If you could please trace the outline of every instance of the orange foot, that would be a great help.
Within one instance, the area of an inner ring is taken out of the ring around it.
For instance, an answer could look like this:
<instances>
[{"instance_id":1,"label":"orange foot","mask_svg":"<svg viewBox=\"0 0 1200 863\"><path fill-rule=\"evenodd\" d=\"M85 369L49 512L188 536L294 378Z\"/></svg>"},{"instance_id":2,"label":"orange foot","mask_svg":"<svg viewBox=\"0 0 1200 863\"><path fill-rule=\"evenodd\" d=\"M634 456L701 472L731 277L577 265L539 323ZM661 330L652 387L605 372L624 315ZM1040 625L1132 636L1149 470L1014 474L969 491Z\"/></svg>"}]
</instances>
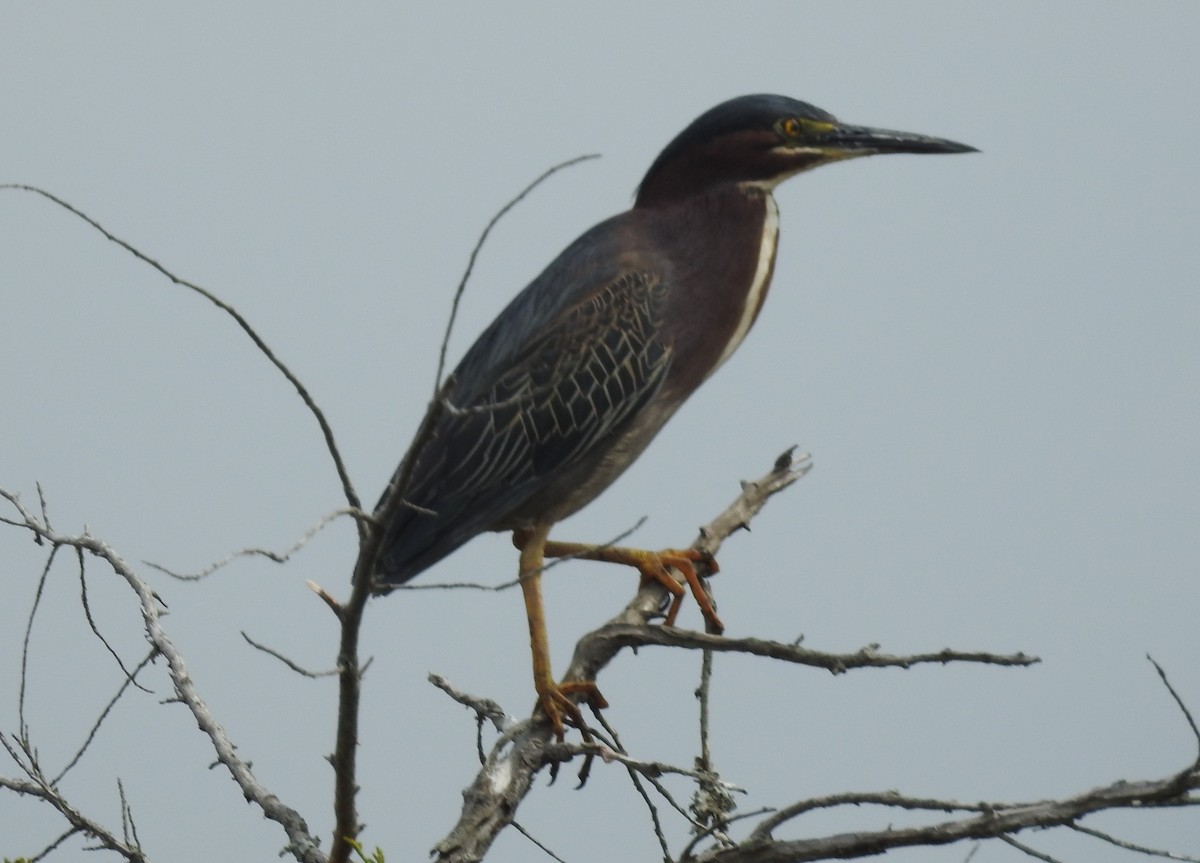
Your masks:
<instances>
[{"instance_id":1,"label":"orange foot","mask_svg":"<svg viewBox=\"0 0 1200 863\"><path fill-rule=\"evenodd\" d=\"M656 552L633 548L594 546L576 543L549 541L545 544L544 555L548 557L571 557L622 564L636 568L643 577L660 584L673 596L664 623L669 626L673 626L686 593L685 588L669 573L672 567L681 573L705 619L710 633L721 634L724 627L701 583L696 564L703 564L711 575L719 571L716 561L710 553L691 548L683 549L669 549Z\"/></svg>"},{"instance_id":2,"label":"orange foot","mask_svg":"<svg viewBox=\"0 0 1200 863\"><path fill-rule=\"evenodd\" d=\"M571 696L582 694L586 702L595 709L605 709L608 705L593 681L566 681L559 683L551 679L545 681L534 681L538 697L538 706L550 721L557 740L563 742L565 734L564 717L572 725L579 729L584 740L588 742L592 739L577 703Z\"/></svg>"},{"instance_id":3,"label":"orange foot","mask_svg":"<svg viewBox=\"0 0 1200 863\"><path fill-rule=\"evenodd\" d=\"M640 552L641 561L633 563L644 577L657 582L666 588L673 596L664 622L665 626L673 626L685 595L685 590L670 574L669 567L681 572L711 632L721 634L725 627L717 615L708 594L702 586L695 564L702 562L710 574L715 574L719 569L714 557L709 553L690 548L678 550L665 550L658 552Z\"/></svg>"}]
</instances>

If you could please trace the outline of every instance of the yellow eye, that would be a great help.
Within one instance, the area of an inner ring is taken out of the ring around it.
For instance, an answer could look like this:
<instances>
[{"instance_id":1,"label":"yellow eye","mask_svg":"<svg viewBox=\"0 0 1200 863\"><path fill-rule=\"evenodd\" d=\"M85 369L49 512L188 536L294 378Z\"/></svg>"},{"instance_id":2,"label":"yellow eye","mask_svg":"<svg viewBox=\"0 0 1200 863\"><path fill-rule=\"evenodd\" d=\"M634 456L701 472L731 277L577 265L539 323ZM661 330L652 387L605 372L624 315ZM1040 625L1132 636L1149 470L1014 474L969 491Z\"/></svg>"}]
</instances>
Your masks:
<instances>
[{"instance_id":1,"label":"yellow eye","mask_svg":"<svg viewBox=\"0 0 1200 863\"><path fill-rule=\"evenodd\" d=\"M781 134L787 138L792 139L798 138L802 135L804 128L803 124L798 118L792 117L781 119L777 125L777 127Z\"/></svg>"},{"instance_id":2,"label":"yellow eye","mask_svg":"<svg viewBox=\"0 0 1200 863\"><path fill-rule=\"evenodd\" d=\"M796 142L810 139L834 132L837 128L836 123L799 117L786 117L776 122L775 127L776 131L788 142Z\"/></svg>"}]
</instances>

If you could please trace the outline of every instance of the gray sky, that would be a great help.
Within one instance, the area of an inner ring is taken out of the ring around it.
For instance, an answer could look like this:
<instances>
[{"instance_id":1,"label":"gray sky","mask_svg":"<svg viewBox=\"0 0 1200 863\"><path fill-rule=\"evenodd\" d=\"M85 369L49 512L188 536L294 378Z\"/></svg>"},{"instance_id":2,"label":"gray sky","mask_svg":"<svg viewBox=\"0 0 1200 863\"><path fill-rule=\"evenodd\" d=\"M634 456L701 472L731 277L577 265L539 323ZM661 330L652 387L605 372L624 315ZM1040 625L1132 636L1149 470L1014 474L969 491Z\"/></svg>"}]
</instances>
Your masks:
<instances>
[{"instance_id":1,"label":"gray sky","mask_svg":"<svg viewBox=\"0 0 1200 863\"><path fill-rule=\"evenodd\" d=\"M656 152L695 115L729 96L769 90L813 102L849 121L949 137L981 148L979 156L873 158L804 175L778 189L783 231L772 293L752 335L620 482L556 533L566 539L603 541L647 514L638 543L682 544L791 443L813 453L817 469L725 548L715 586L729 634L794 639L839 652L875 642L896 653L952 648L1035 652L1045 662L1025 672L969 666L842 675L718 656L714 756L747 810L841 790L891 789L964 799L1037 799L1169 772L1194 757L1194 740L1144 656L1149 651L1199 712L1200 260L1197 254L1200 6L1188 3L430 5L426 8L245 4L3 7L0 33L0 182L36 183L66 198L159 261L238 306L326 409L362 497L373 503L406 446L429 396L450 297L481 227L508 198L549 165L587 151L604 156L554 178L502 223L481 256L450 350L454 360L504 303L580 231L624 207ZM229 320L48 203L25 193L0 192L0 484L34 500L41 481L59 529L91 529L127 557L192 570L247 544L283 548L342 499L318 431L296 396ZM364 840L396 860L417 859L450 828L475 765L472 716L423 682L431 670L519 715L532 705L525 625L517 593L414 592L370 606L363 649L370 656L362 739ZM197 586L146 573L171 607L167 623L206 698L264 781L328 833L334 683L302 680L242 642L241 630L315 669L334 665L335 621L303 585L310 578L343 595L354 550L352 525L337 523L288 566L243 561ZM158 705L170 690L161 667L146 679L156 693L125 699L65 788L79 807L117 826L120 776L152 858L176 861L273 859L284 837L243 802L181 707ZM55 568L34 634L29 715L43 759L56 765L69 756L121 678L84 623L70 561ZM600 768L582 793L565 782L533 793L519 821L568 861L658 858L647 817L621 769ZM634 756L691 763L698 656L648 650L619 659L600 683ZM546 589L555 666L562 667L577 636L612 615L632 592L633 576L581 562L555 570ZM25 534L0 530L0 726L14 730L21 634L43 558ZM92 611L127 662L145 650L132 594L97 566L90 581ZM515 575L516 556L504 537L481 537L421 578L500 582ZM1095 820L1129 838L1197 853L1195 815L1144 813ZM0 854L31 853L61 829L45 810L0 795ZM900 824L893 812L813 815L783 836ZM1130 857L1077 836L1029 836L1043 852L1104 863ZM490 860L534 860L529 842L509 831ZM890 854L888 859L962 861L966 847ZM975 863L1018 859L999 844L979 851Z\"/></svg>"}]
</instances>

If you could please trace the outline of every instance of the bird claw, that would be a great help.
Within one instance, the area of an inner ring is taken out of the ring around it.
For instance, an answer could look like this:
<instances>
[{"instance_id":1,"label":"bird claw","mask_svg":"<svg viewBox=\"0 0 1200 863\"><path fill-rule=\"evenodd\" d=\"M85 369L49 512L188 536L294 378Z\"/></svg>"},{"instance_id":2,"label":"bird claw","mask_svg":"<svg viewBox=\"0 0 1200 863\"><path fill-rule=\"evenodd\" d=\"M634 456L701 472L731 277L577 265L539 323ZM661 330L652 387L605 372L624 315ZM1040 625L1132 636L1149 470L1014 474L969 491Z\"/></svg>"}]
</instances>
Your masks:
<instances>
[{"instance_id":1,"label":"bird claw","mask_svg":"<svg viewBox=\"0 0 1200 863\"><path fill-rule=\"evenodd\" d=\"M707 569L709 574L714 574L720 570L712 553L697 549L668 549L660 552L645 552L645 558L637 566L643 576L660 584L673 596L663 625L673 626L686 592L670 573L669 568L677 569L683 576L706 622L708 631L720 635L725 627L717 615L711 600L701 583L696 564L701 562Z\"/></svg>"},{"instance_id":2,"label":"bird claw","mask_svg":"<svg viewBox=\"0 0 1200 863\"><path fill-rule=\"evenodd\" d=\"M592 738L581 712L575 696L580 696L592 708L598 710L609 706L593 681L565 681L561 683L550 680L537 685L538 702L537 706L550 722L558 741L563 742L565 735L565 721L579 729L584 741L590 742Z\"/></svg>"},{"instance_id":3,"label":"bird claw","mask_svg":"<svg viewBox=\"0 0 1200 863\"><path fill-rule=\"evenodd\" d=\"M591 546L578 543L547 541L544 546L544 555L551 557L570 557L614 563L635 567L644 579L658 583L670 593L672 598L664 624L673 626L687 590L671 574L670 569L676 569L682 574L706 621L706 631L717 635L724 631L724 625L717 616L710 597L702 585L696 566L702 563L710 576L720 570L711 552L693 548L656 551L610 546ZM513 543L522 549L529 539L529 531L518 530L513 533Z\"/></svg>"}]
</instances>

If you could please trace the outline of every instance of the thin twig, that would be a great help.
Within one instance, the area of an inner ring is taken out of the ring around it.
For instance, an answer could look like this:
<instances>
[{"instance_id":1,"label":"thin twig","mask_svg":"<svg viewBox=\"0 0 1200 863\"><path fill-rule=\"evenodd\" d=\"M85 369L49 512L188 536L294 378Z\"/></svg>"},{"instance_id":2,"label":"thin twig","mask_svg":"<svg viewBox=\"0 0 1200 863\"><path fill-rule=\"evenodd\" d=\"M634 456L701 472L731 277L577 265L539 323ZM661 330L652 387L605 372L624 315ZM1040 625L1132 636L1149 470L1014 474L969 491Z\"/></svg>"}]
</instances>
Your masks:
<instances>
[{"instance_id":1,"label":"thin twig","mask_svg":"<svg viewBox=\"0 0 1200 863\"><path fill-rule=\"evenodd\" d=\"M798 802L765 820L742 842L734 848L710 850L695 859L709 863L781 863L877 856L891 849L948 844L961 841L1010 837L1021 830L1071 825L1088 814L1109 810L1154 807L1179 807L1200 805L1200 801L1189 796L1188 789L1180 789L1178 774L1161 779L1137 782L1120 781L1067 798L1017 803L963 803L958 801L911 798L894 791L839 794ZM911 810L958 812L970 815L960 819L909 827L890 826L883 830L846 833L799 840L773 839L771 829L799 814L825 807L872 804ZM1191 789L1200 788L1200 775L1192 775Z\"/></svg>"},{"instance_id":2,"label":"thin twig","mask_svg":"<svg viewBox=\"0 0 1200 863\"><path fill-rule=\"evenodd\" d=\"M136 823L134 819L132 809L127 799L122 781L118 777L117 781L121 812L124 836L126 843L141 851L141 843L137 833Z\"/></svg>"},{"instance_id":3,"label":"thin twig","mask_svg":"<svg viewBox=\"0 0 1200 863\"><path fill-rule=\"evenodd\" d=\"M765 839L771 836L773 829L803 814L817 810L849 806L876 805L911 810L954 812L990 813L1000 807L990 804L970 804L953 800L909 797L896 791L879 792L845 792L804 800L778 810L761 822L749 836L750 841Z\"/></svg>"},{"instance_id":4,"label":"thin twig","mask_svg":"<svg viewBox=\"0 0 1200 863\"><path fill-rule=\"evenodd\" d=\"M680 856L680 861L686 861L692 859L694 849L703 841L711 836L724 847L729 847L735 844L729 836L714 825L710 825L704 831L696 833L684 848ZM760 808L732 815L728 819L728 824L732 824L738 821L757 817L777 811L772 807L760 807Z\"/></svg>"},{"instance_id":5,"label":"thin twig","mask_svg":"<svg viewBox=\"0 0 1200 863\"><path fill-rule=\"evenodd\" d=\"M285 664L290 669L303 676L314 679L325 677L334 676L338 673L337 669L316 672L306 669L281 653L252 639L245 631L241 631L242 638L253 647Z\"/></svg>"},{"instance_id":6,"label":"thin twig","mask_svg":"<svg viewBox=\"0 0 1200 863\"><path fill-rule=\"evenodd\" d=\"M136 683L119 655L100 631L91 611L88 595L85 563L82 548L76 547L80 585L80 592L81 602L89 628L113 658L128 682L149 694L150 690Z\"/></svg>"},{"instance_id":7,"label":"thin twig","mask_svg":"<svg viewBox=\"0 0 1200 863\"><path fill-rule=\"evenodd\" d=\"M101 726L123 695L131 686L136 685L136 676L158 656L157 650L152 647L148 653L134 669L131 675L125 677L117 691L103 709L93 724L85 739L75 754L51 781L51 785L58 785L67 774L81 759L95 738ZM144 691L150 691L139 686Z\"/></svg>"},{"instance_id":8,"label":"thin twig","mask_svg":"<svg viewBox=\"0 0 1200 863\"><path fill-rule=\"evenodd\" d=\"M633 785L646 806L651 820L653 830L663 856L664 863L673 863L669 846L658 810L645 788L640 776L633 768L627 767L627 773Z\"/></svg>"},{"instance_id":9,"label":"thin twig","mask_svg":"<svg viewBox=\"0 0 1200 863\"><path fill-rule=\"evenodd\" d=\"M64 842L69 838L76 835L80 832L79 828L72 826L40 851L36 854L27 858L28 863L38 863L46 858Z\"/></svg>"},{"instance_id":10,"label":"thin twig","mask_svg":"<svg viewBox=\"0 0 1200 863\"><path fill-rule=\"evenodd\" d=\"M43 487L40 482L35 482L35 487L38 494L39 504L42 521L48 528L52 528L51 521L48 510L48 502Z\"/></svg>"},{"instance_id":11,"label":"thin twig","mask_svg":"<svg viewBox=\"0 0 1200 863\"><path fill-rule=\"evenodd\" d=\"M18 513L23 527L55 548L67 547L84 551L103 560L137 595L146 636L158 654L165 658L178 701L186 706L203 733L208 737L220 763L225 766L247 800L258 806L266 817L280 824L288 837L287 851L303 863L325 863L326 858L302 817L259 782L247 763L237 755L235 746L200 695L183 658L163 625L161 604L154 592L123 558L105 542L91 535L69 536L50 529L9 491L0 488L0 496L9 502ZM132 861L144 861L144 856L139 849L130 847L72 808L47 779L39 779L40 769L31 787L24 785L13 789L43 798L61 812L68 822L87 834L101 839L104 844ZM32 764L21 760L14 758L28 772ZM0 735L0 739L8 749L7 739ZM11 783L0 780L7 787L14 788Z\"/></svg>"},{"instance_id":12,"label":"thin twig","mask_svg":"<svg viewBox=\"0 0 1200 863\"><path fill-rule=\"evenodd\" d=\"M177 572L155 562L143 560L144 565L180 581L200 581L236 560L245 557L263 557L280 564L288 562L292 556L302 549L318 533L335 520L343 516L350 516L356 519L370 519L371 515L358 509L342 508L324 515L284 551L279 552L257 547L249 547L232 552L194 573Z\"/></svg>"},{"instance_id":13,"label":"thin twig","mask_svg":"<svg viewBox=\"0 0 1200 863\"><path fill-rule=\"evenodd\" d=\"M1073 823L1066 826L1077 832L1091 836L1119 848L1150 856L1160 857L1185 863L1200 863L1200 857L1192 856L1138 844L1123 840L1102 831L1079 824Z\"/></svg>"},{"instance_id":14,"label":"thin twig","mask_svg":"<svg viewBox=\"0 0 1200 863\"><path fill-rule=\"evenodd\" d=\"M334 752L330 760L335 773L334 800L335 827L328 863L348 863L361 827L357 815L357 763L362 672L358 652L359 637L366 605L377 585L375 579L386 536L386 528L406 504L404 499L419 452L432 435L442 414L441 400L452 392L456 382L451 374L439 395L432 401L409 450L391 479L371 520L359 522L363 537L352 575L350 597L343 603L338 603L324 590L309 583L337 614L340 624L338 659L338 713Z\"/></svg>"},{"instance_id":15,"label":"thin twig","mask_svg":"<svg viewBox=\"0 0 1200 863\"><path fill-rule=\"evenodd\" d=\"M1042 852L1040 852L1008 835L1002 834L996 838L1019 850L1028 856L1046 863L1063 863L1063 861Z\"/></svg>"},{"instance_id":16,"label":"thin twig","mask_svg":"<svg viewBox=\"0 0 1200 863\"><path fill-rule=\"evenodd\" d=\"M556 743L546 748L547 759L567 760L575 755L596 755L606 763L619 763L650 779L655 779L665 775L677 775L700 781L705 778L701 772L659 761L646 761L634 758L626 753L605 745L593 742L582 742L578 743ZM721 782L723 787L729 790L745 793L745 789L730 783Z\"/></svg>"},{"instance_id":17,"label":"thin twig","mask_svg":"<svg viewBox=\"0 0 1200 863\"><path fill-rule=\"evenodd\" d=\"M690 807L695 820L706 826L704 830L696 833L717 833L724 834L736 805L728 783L724 783L712 763L709 732L709 710L713 661L713 651L706 649L702 651L701 680L695 694L699 704L700 756L696 757L697 786Z\"/></svg>"},{"instance_id":18,"label":"thin twig","mask_svg":"<svg viewBox=\"0 0 1200 863\"><path fill-rule=\"evenodd\" d=\"M500 705L492 699L476 697L461 691L455 687L443 676L430 673L426 680L448 695L454 701L473 710L481 720L485 719L491 722L497 732L503 733L509 729L514 721L512 717L508 716Z\"/></svg>"},{"instance_id":19,"label":"thin twig","mask_svg":"<svg viewBox=\"0 0 1200 863\"><path fill-rule=\"evenodd\" d=\"M427 584L412 584L408 583L391 586L391 590L406 590L410 591L468 589L489 592L502 592L518 586L522 579L518 578L492 585L473 582L439 582ZM631 526L608 541L589 547L584 551L555 558L542 566L536 573L544 574L569 561L583 559L583 555L611 548L635 533L646 523L648 517L643 515Z\"/></svg>"},{"instance_id":20,"label":"thin twig","mask_svg":"<svg viewBox=\"0 0 1200 863\"><path fill-rule=\"evenodd\" d=\"M711 759L709 729L709 722L710 706L709 701L713 663L713 652L709 649L704 649L702 654L700 683L694 695L699 703L699 717L700 753L699 760L701 768L706 770L711 768Z\"/></svg>"},{"instance_id":21,"label":"thin twig","mask_svg":"<svg viewBox=\"0 0 1200 863\"><path fill-rule=\"evenodd\" d=\"M52 202L89 224L106 238L156 270L176 285L190 289L230 316L249 337L262 354L271 362L294 388L319 425L342 486L345 498L350 509L361 510L361 504L336 444L332 429L323 412L299 378L276 355L240 312L210 291L178 276L128 242L113 234L100 223L71 204L43 189L30 184L0 184L0 190L11 189L31 192ZM360 524L360 540L364 532Z\"/></svg>"},{"instance_id":22,"label":"thin twig","mask_svg":"<svg viewBox=\"0 0 1200 863\"><path fill-rule=\"evenodd\" d=\"M1183 714L1189 726L1200 751L1200 729L1191 713L1169 680L1164 670L1153 657L1147 654L1147 659L1154 667L1163 683ZM1200 768L1200 752L1198 752L1197 758L1194 763L1194 767Z\"/></svg>"},{"instance_id":23,"label":"thin twig","mask_svg":"<svg viewBox=\"0 0 1200 863\"><path fill-rule=\"evenodd\" d=\"M22 647L18 701L18 733L23 739L29 735L25 715L28 665L33 624L43 596L49 573L59 548L53 545L48 555L39 577L32 606L26 620L26 624ZM45 510L43 502L43 514ZM39 542L43 541L38 537Z\"/></svg>"},{"instance_id":24,"label":"thin twig","mask_svg":"<svg viewBox=\"0 0 1200 863\"><path fill-rule=\"evenodd\" d=\"M583 637L584 651L602 656L626 647L661 646L736 653L765 657L827 670L836 675L857 668L906 668L926 664L976 663L1010 667L1026 667L1039 663L1040 658L1023 653L1005 654L977 651L960 651L947 648L936 652L904 655L882 653L869 647L851 654L837 654L809 649L792 643L756 638L728 638L698 631L630 623L611 623Z\"/></svg>"},{"instance_id":25,"label":"thin twig","mask_svg":"<svg viewBox=\"0 0 1200 863\"><path fill-rule=\"evenodd\" d=\"M559 171L584 161L599 158L599 154L585 154L555 165L543 172L517 195L496 212L482 231L468 259L467 265L453 298L450 313L441 345L434 384L434 399L444 386L443 379L449 342L457 316L461 300L481 249L494 226L514 207L544 181Z\"/></svg>"},{"instance_id":26,"label":"thin twig","mask_svg":"<svg viewBox=\"0 0 1200 863\"><path fill-rule=\"evenodd\" d=\"M531 787L536 772L547 763L547 757L553 748L547 723L526 722L516 724L509 733L494 743L487 761L464 793L465 803L459 822L434 848L439 861L473 861L483 858L497 835L510 820ZM811 469L806 459L792 460L780 458L770 473L756 482L743 484L742 492L726 511L701 531L701 539L710 551L715 550L728 535L747 524L771 496L788 487ZM593 680L623 646L615 643L594 644L593 633L580 640L565 677L569 680ZM616 623L629 623L635 628L656 630L660 628L645 625L658 614L667 590L656 583L641 586L633 600L601 632L608 630ZM690 815L675 804L689 823L694 823ZM503 783L497 783L496 776L503 776Z\"/></svg>"},{"instance_id":27,"label":"thin twig","mask_svg":"<svg viewBox=\"0 0 1200 863\"><path fill-rule=\"evenodd\" d=\"M518 832L553 860L557 863L566 863L566 861L555 853L530 833L521 825L514 820L511 824Z\"/></svg>"},{"instance_id":28,"label":"thin twig","mask_svg":"<svg viewBox=\"0 0 1200 863\"><path fill-rule=\"evenodd\" d=\"M37 766L35 757L26 749L26 759L22 759L6 736L0 731L0 743L31 781L15 780L0 776L0 788L6 788L20 795L42 800L59 812L71 828L33 859L42 858L72 834L78 833L96 840L101 847L114 851L130 863L149 863L148 859L139 848L120 839L102 825L82 814L70 804L60 790L53 786Z\"/></svg>"}]
</instances>

